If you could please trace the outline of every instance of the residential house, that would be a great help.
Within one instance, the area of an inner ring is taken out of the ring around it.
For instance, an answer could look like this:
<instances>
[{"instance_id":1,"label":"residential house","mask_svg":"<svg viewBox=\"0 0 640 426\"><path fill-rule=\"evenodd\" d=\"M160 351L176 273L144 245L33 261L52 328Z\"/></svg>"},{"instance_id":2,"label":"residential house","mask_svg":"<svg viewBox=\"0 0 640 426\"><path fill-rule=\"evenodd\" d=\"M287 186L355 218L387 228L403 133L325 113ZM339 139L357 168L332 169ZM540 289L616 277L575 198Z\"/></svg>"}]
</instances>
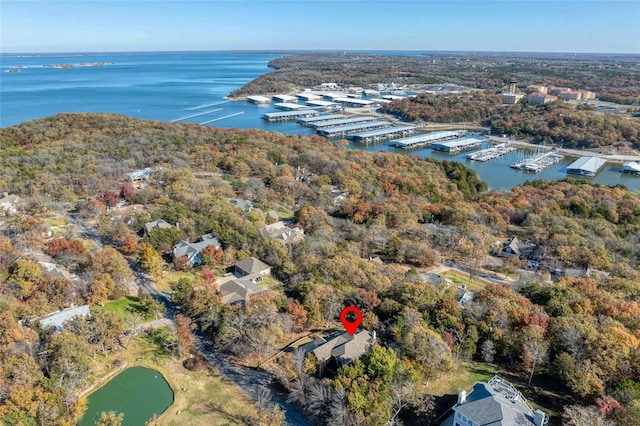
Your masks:
<instances>
[{"instance_id":1,"label":"residential house","mask_svg":"<svg viewBox=\"0 0 640 426\"><path fill-rule=\"evenodd\" d=\"M221 247L220 241L210 233L200 236L197 242L194 243L190 243L183 240L179 241L172 249L172 255L174 259L181 257L186 256L189 262L190 266L192 266L203 263L201 253L206 247L211 246L215 247L217 249Z\"/></svg>"},{"instance_id":2,"label":"residential house","mask_svg":"<svg viewBox=\"0 0 640 426\"><path fill-rule=\"evenodd\" d=\"M151 231L155 230L171 228L173 226L167 222L163 219L162 220L161 218L151 222L145 223L144 228L143 230L145 235L149 234Z\"/></svg>"},{"instance_id":3,"label":"residential house","mask_svg":"<svg viewBox=\"0 0 640 426\"><path fill-rule=\"evenodd\" d=\"M222 302L226 304L242 303L247 301L251 295L264 290L257 283L262 278L258 276L253 279L249 279L243 278L230 280L223 283L218 286L218 290L222 295Z\"/></svg>"},{"instance_id":4,"label":"residential house","mask_svg":"<svg viewBox=\"0 0 640 426\"><path fill-rule=\"evenodd\" d=\"M254 257L250 257L237 262L234 265L234 274L238 277L251 277L266 276L270 275L271 271L271 267L265 263Z\"/></svg>"},{"instance_id":5,"label":"residential house","mask_svg":"<svg viewBox=\"0 0 640 426\"><path fill-rule=\"evenodd\" d=\"M10 216L16 214L17 210L18 204L20 200L19 196L12 194L11 195L4 191L3 196L0 200L0 216Z\"/></svg>"},{"instance_id":6,"label":"residential house","mask_svg":"<svg viewBox=\"0 0 640 426\"><path fill-rule=\"evenodd\" d=\"M474 298L474 293L468 290L464 284L460 286L457 289L456 299L459 304L464 306L465 305Z\"/></svg>"},{"instance_id":7,"label":"residential house","mask_svg":"<svg viewBox=\"0 0 640 426\"><path fill-rule=\"evenodd\" d=\"M304 230L298 227L287 227L281 220L272 224L264 226L260 229L260 233L263 237L267 237L275 239L283 244L294 243L301 242L304 238Z\"/></svg>"},{"instance_id":8,"label":"residential house","mask_svg":"<svg viewBox=\"0 0 640 426\"><path fill-rule=\"evenodd\" d=\"M64 329L64 324L67 322L72 320L77 317L85 317L90 315L89 305L83 305L77 307L65 309L49 315L39 321L43 329L47 329L52 328L56 331L60 331Z\"/></svg>"},{"instance_id":9,"label":"residential house","mask_svg":"<svg viewBox=\"0 0 640 426\"><path fill-rule=\"evenodd\" d=\"M533 409L519 391L508 382L496 375L487 383L480 382L475 384L472 391L468 395L464 389L459 393L457 402L452 408L453 413L440 423L443 426L512 426L516 425L527 426L543 426L549 421L544 412Z\"/></svg>"},{"instance_id":10,"label":"residential house","mask_svg":"<svg viewBox=\"0 0 640 426\"><path fill-rule=\"evenodd\" d=\"M238 207L239 207L244 211L248 213L249 211L250 213L253 208L253 203L250 201L243 199L241 199L235 198L230 200L232 204L233 204Z\"/></svg>"},{"instance_id":11,"label":"residential house","mask_svg":"<svg viewBox=\"0 0 640 426\"><path fill-rule=\"evenodd\" d=\"M321 338L316 339L313 344L306 348L314 354L319 363L319 374L322 375L325 369L335 370L342 365L350 363L367 353L375 339L375 332L372 334L365 330L361 330L353 335L344 332L328 340Z\"/></svg>"},{"instance_id":12,"label":"residential house","mask_svg":"<svg viewBox=\"0 0 640 426\"><path fill-rule=\"evenodd\" d=\"M539 260L539 247L533 243L521 241L515 236L510 239L504 242L500 255L504 257L516 256L531 260Z\"/></svg>"},{"instance_id":13,"label":"residential house","mask_svg":"<svg viewBox=\"0 0 640 426\"><path fill-rule=\"evenodd\" d=\"M130 182L133 183L139 183L143 181L148 181L153 173L153 169L151 168L146 168L141 170L137 170L133 172L127 173L127 177Z\"/></svg>"}]
</instances>

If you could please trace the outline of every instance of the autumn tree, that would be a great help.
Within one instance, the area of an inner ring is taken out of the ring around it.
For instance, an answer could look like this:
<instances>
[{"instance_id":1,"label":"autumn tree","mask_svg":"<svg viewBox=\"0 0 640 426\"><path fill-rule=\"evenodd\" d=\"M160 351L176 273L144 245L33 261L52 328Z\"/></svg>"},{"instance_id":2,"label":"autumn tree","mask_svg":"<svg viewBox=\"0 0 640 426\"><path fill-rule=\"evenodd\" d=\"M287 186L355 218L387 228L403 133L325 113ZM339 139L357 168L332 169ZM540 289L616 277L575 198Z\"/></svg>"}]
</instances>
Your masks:
<instances>
[{"instance_id":1,"label":"autumn tree","mask_svg":"<svg viewBox=\"0 0 640 426\"><path fill-rule=\"evenodd\" d=\"M192 322L190 318L181 314L178 314L175 319L176 323L176 335L177 345L180 357L183 357L185 353L191 350L195 341L192 332L195 326Z\"/></svg>"}]
</instances>

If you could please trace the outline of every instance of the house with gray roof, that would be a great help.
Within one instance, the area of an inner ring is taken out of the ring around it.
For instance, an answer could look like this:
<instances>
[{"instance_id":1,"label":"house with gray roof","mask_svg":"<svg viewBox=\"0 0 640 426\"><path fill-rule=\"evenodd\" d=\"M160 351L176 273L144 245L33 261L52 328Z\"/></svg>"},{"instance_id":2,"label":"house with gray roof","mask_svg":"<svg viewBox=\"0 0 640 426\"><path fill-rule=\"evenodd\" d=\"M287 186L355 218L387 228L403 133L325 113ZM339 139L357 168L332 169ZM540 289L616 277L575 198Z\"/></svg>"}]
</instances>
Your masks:
<instances>
[{"instance_id":1,"label":"house with gray roof","mask_svg":"<svg viewBox=\"0 0 640 426\"><path fill-rule=\"evenodd\" d=\"M475 384L470 394L463 390L459 393L457 402L452 408L453 413L446 418L440 425L445 426L544 426L549 420L541 410L534 410L518 390L507 381L495 375L488 383L480 382Z\"/></svg>"},{"instance_id":2,"label":"house with gray roof","mask_svg":"<svg viewBox=\"0 0 640 426\"><path fill-rule=\"evenodd\" d=\"M516 236L504 242L502 250L500 254L504 257L508 257L513 256L520 257L531 260L538 260L540 256L539 247L533 243L520 241Z\"/></svg>"},{"instance_id":3,"label":"house with gray roof","mask_svg":"<svg viewBox=\"0 0 640 426\"><path fill-rule=\"evenodd\" d=\"M252 280L259 276L263 276L270 275L271 271L271 267L265 263L254 257L250 257L237 262L234 265L234 274L238 277L251 277Z\"/></svg>"},{"instance_id":4,"label":"house with gray roof","mask_svg":"<svg viewBox=\"0 0 640 426\"><path fill-rule=\"evenodd\" d=\"M151 222L145 223L144 228L144 234L146 235L150 233L151 231L155 230L171 228L173 226L167 222L163 219L162 220L161 218Z\"/></svg>"},{"instance_id":5,"label":"house with gray roof","mask_svg":"<svg viewBox=\"0 0 640 426\"><path fill-rule=\"evenodd\" d=\"M53 328L56 332L64 329L64 324L67 322L72 320L77 317L85 317L90 315L89 305L83 305L77 307L65 309L49 315L39 321L43 329Z\"/></svg>"},{"instance_id":6,"label":"house with gray roof","mask_svg":"<svg viewBox=\"0 0 640 426\"><path fill-rule=\"evenodd\" d=\"M200 236L197 242L194 243L190 243L183 240L179 241L172 249L172 254L174 259L181 257L186 256L191 267L192 266L202 263L202 257L201 253L206 247L211 246L215 247L217 249L221 247L220 241L210 233Z\"/></svg>"},{"instance_id":7,"label":"house with gray roof","mask_svg":"<svg viewBox=\"0 0 640 426\"><path fill-rule=\"evenodd\" d=\"M263 288L256 284L255 280L241 278L228 281L220 285L218 289L222 295L222 302L226 304L245 303L251 295L264 290Z\"/></svg>"},{"instance_id":8,"label":"house with gray roof","mask_svg":"<svg viewBox=\"0 0 640 426\"><path fill-rule=\"evenodd\" d=\"M261 236L272 238L283 244L294 243L304 240L304 230L298 227L288 227L281 220L272 224L264 226L260 230Z\"/></svg>"},{"instance_id":9,"label":"house with gray roof","mask_svg":"<svg viewBox=\"0 0 640 426\"><path fill-rule=\"evenodd\" d=\"M375 331L373 337L367 330L362 330L352 335L346 332L340 334L328 340L320 338L314 341L315 348L309 352L314 354L319 363L319 374L321 375L324 370L330 363L335 362L336 367L353 362L368 352L375 338Z\"/></svg>"}]
</instances>

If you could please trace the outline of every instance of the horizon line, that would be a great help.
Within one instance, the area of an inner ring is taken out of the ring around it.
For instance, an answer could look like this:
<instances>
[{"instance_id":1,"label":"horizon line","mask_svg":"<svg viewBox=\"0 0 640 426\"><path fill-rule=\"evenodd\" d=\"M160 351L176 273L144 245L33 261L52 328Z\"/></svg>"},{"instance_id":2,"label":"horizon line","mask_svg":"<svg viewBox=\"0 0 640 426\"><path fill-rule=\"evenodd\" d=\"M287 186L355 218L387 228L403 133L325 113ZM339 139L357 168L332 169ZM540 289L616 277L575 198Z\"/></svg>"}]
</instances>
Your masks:
<instances>
[{"instance_id":1,"label":"horizon line","mask_svg":"<svg viewBox=\"0 0 640 426\"><path fill-rule=\"evenodd\" d=\"M444 49L440 50L416 49L214 49L210 50L140 50L70 51L15 52L0 52L0 56L31 55L60 55L71 54L75 55L98 54L141 54L145 53L149 54L158 53L203 53L226 52L253 53L288 53L311 52L345 52L349 53L366 52L411 52L434 53L474 53L478 54L482 53L519 54L544 54L567 55L611 55L640 56L640 52L596 52L576 51L572 52L562 51L528 51L524 50L520 51L510 50L448 50Z\"/></svg>"}]
</instances>

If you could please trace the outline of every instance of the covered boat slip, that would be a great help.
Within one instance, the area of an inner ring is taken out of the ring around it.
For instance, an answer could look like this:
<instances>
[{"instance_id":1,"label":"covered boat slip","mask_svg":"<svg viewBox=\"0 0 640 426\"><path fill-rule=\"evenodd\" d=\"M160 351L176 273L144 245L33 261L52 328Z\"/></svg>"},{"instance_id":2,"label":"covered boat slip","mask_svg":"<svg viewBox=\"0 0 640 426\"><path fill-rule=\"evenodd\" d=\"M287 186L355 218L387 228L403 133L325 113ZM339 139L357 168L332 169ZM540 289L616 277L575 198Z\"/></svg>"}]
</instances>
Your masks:
<instances>
[{"instance_id":1,"label":"covered boat slip","mask_svg":"<svg viewBox=\"0 0 640 426\"><path fill-rule=\"evenodd\" d=\"M466 130L458 130L454 131L441 131L421 134L409 137L391 140L389 145L393 147L407 149L423 146L442 141L454 139L464 136L467 132Z\"/></svg>"},{"instance_id":2,"label":"covered boat slip","mask_svg":"<svg viewBox=\"0 0 640 426\"><path fill-rule=\"evenodd\" d=\"M312 109L306 109L302 110L292 111L278 112L266 113L262 115L263 119L270 122L289 121L296 120L304 118L314 117L320 115L319 111Z\"/></svg>"},{"instance_id":3,"label":"covered boat slip","mask_svg":"<svg viewBox=\"0 0 640 426\"><path fill-rule=\"evenodd\" d=\"M325 121L337 119L347 118L347 116L343 114L330 114L326 115L321 115L313 117L305 118L298 120L298 124L299 123L303 125L308 125L315 122L321 121Z\"/></svg>"},{"instance_id":4,"label":"covered boat slip","mask_svg":"<svg viewBox=\"0 0 640 426\"><path fill-rule=\"evenodd\" d=\"M580 175L585 176L595 176L599 170L607 161L599 157L582 157L575 161L568 166L567 167L567 173Z\"/></svg>"},{"instance_id":5,"label":"covered boat slip","mask_svg":"<svg viewBox=\"0 0 640 426\"><path fill-rule=\"evenodd\" d=\"M370 122L378 120L376 117L366 116L356 117L336 119L332 120L320 121L313 122L309 124L309 127L316 128L316 129L325 128L335 127L345 125L359 123Z\"/></svg>"},{"instance_id":6,"label":"covered boat slip","mask_svg":"<svg viewBox=\"0 0 640 426\"><path fill-rule=\"evenodd\" d=\"M472 138L467 138L463 139L444 142L436 143L431 145L432 150L439 151L447 152L451 154L457 153L463 151L472 149L482 145L484 143L484 139Z\"/></svg>"},{"instance_id":7,"label":"covered boat slip","mask_svg":"<svg viewBox=\"0 0 640 426\"><path fill-rule=\"evenodd\" d=\"M369 143L376 142L398 136L406 136L412 134L416 128L415 126L400 126L396 127L387 128L358 133L350 135L349 137L352 141L362 143Z\"/></svg>"},{"instance_id":8,"label":"covered boat slip","mask_svg":"<svg viewBox=\"0 0 640 426\"><path fill-rule=\"evenodd\" d=\"M371 130L389 127L392 125L386 121L379 120L370 122L352 124L335 127L325 128L321 128L317 129L317 133L321 136L330 137L337 137L342 136L362 130Z\"/></svg>"}]
</instances>

